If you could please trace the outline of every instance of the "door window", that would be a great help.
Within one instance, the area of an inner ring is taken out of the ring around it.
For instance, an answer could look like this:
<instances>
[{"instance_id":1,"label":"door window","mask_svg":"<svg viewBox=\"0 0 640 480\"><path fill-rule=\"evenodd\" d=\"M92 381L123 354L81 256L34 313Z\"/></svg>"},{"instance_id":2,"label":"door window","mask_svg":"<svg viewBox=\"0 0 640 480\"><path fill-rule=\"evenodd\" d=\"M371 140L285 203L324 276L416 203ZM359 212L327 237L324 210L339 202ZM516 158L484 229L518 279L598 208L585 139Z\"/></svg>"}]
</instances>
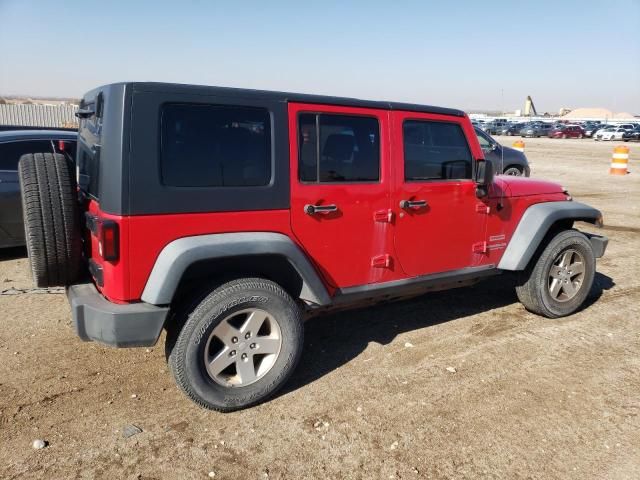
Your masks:
<instances>
[{"instance_id":1,"label":"door window","mask_svg":"<svg viewBox=\"0 0 640 480\"><path fill-rule=\"evenodd\" d=\"M17 141L0 144L0 170L7 170L12 171L17 170L19 158L23 155L29 153L52 153L53 149L51 141L45 140L40 140L36 141Z\"/></svg>"},{"instance_id":2,"label":"door window","mask_svg":"<svg viewBox=\"0 0 640 480\"><path fill-rule=\"evenodd\" d=\"M299 147L299 178L302 182L317 183L350 182L375 182L380 180L380 144L378 120L372 117L305 113L299 115L298 143Z\"/></svg>"},{"instance_id":3,"label":"door window","mask_svg":"<svg viewBox=\"0 0 640 480\"><path fill-rule=\"evenodd\" d=\"M417 181L463 179L470 179L472 175L472 156L465 136L460 125L454 123L430 121L406 120L403 124L405 181Z\"/></svg>"},{"instance_id":4,"label":"door window","mask_svg":"<svg viewBox=\"0 0 640 480\"><path fill-rule=\"evenodd\" d=\"M488 138L477 129L476 128L475 132L480 145L483 150L490 150L492 146L492 144Z\"/></svg>"}]
</instances>

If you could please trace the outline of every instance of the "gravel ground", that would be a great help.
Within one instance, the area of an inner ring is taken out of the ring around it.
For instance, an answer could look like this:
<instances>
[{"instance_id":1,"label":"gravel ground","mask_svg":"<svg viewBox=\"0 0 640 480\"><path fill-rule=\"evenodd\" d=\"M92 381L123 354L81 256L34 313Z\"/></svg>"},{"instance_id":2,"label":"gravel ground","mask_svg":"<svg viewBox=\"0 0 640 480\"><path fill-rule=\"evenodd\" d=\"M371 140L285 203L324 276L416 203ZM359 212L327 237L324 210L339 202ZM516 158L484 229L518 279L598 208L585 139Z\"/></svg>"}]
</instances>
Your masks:
<instances>
[{"instance_id":1,"label":"gravel ground","mask_svg":"<svg viewBox=\"0 0 640 480\"><path fill-rule=\"evenodd\" d=\"M553 321L525 312L508 281L498 277L474 287L427 295L413 300L318 318L307 323L305 354L292 380L278 397L258 407L229 415L198 409L178 391L168 373L163 351L164 337L155 348L119 350L82 342L73 334L67 302L59 290L42 293L20 291L31 286L23 249L0 252L0 366L0 478L174 478L178 479L353 478L502 478L621 479L640 478L640 372L639 279L640 177L635 169L640 157L640 144L631 144L631 174L621 178L607 175L613 144L581 140L526 139L526 152L533 165L533 176L559 180L578 199L603 210L606 226L602 232L611 238L607 254L598 264L598 276L586 308L571 317ZM45 449L32 448L35 439L47 441Z\"/></svg>"}]
</instances>

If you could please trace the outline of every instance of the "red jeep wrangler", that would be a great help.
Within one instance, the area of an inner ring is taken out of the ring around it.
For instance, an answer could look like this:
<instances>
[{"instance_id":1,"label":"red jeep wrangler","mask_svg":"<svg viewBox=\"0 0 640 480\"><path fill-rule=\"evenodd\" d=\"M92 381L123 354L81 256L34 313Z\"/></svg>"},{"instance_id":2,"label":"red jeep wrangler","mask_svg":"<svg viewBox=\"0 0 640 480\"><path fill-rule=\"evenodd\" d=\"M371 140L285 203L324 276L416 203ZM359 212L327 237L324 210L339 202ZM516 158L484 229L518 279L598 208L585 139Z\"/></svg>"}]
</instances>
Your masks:
<instances>
[{"instance_id":1,"label":"red jeep wrangler","mask_svg":"<svg viewBox=\"0 0 640 480\"><path fill-rule=\"evenodd\" d=\"M485 161L470 120L462 111L426 106L240 89L148 83L126 83L104 86L88 93L81 103L78 149L75 166L58 154L23 155L20 168L29 256L37 286L66 285L75 327L80 338L120 347L154 346L163 328L167 330L166 349L170 368L179 386L196 404L225 412L256 404L275 392L290 376L302 352L304 319L312 313L417 295L424 292L464 286L505 271L521 272L516 294L528 310L552 318L571 314L583 304L595 276L595 258L603 255L608 239L572 229L577 220L601 225L601 212L573 200L559 184L525 178L494 177L491 163Z\"/></svg>"}]
</instances>

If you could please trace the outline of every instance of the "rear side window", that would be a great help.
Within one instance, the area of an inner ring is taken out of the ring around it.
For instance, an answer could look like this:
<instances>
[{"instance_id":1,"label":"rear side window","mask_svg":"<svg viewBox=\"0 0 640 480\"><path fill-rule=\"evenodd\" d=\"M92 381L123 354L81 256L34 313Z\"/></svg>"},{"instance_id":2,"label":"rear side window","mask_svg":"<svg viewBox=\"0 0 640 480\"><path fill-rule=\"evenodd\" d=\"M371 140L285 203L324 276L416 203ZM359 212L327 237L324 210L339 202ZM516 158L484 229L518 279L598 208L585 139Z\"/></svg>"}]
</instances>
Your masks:
<instances>
[{"instance_id":1,"label":"rear side window","mask_svg":"<svg viewBox=\"0 0 640 480\"><path fill-rule=\"evenodd\" d=\"M48 140L37 140L35 141L16 141L4 143L0 143L0 170L17 170L19 158L23 155L29 153L53 153L53 149L52 142Z\"/></svg>"},{"instance_id":2,"label":"rear side window","mask_svg":"<svg viewBox=\"0 0 640 480\"><path fill-rule=\"evenodd\" d=\"M270 116L267 109L230 106L181 104L165 104L161 112L161 169L162 183L167 186L186 187L222 187L263 186L269 184L271 179L271 141Z\"/></svg>"},{"instance_id":3,"label":"rear side window","mask_svg":"<svg viewBox=\"0 0 640 480\"><path fill-rule=\"evenodd\" d=\"M380 144L378 119L368 117L309 113L299 115L298 143L299 147L299 179L304 182L320 183L339 182L367 182L378 181L380 177Z\"/></svg>"},{"instance_id":4,"label":"rear side window","mask_svg":"<svg viewBox=\"0 0 640 480\"><path fill-rule=\"evenodd\" d=\"M430 121L408 120L403 123L405 181L417 181L449 179L470 179L472 174L472 158L466 138L459 124L453 123Z\"/></svg>"}]
</instances>

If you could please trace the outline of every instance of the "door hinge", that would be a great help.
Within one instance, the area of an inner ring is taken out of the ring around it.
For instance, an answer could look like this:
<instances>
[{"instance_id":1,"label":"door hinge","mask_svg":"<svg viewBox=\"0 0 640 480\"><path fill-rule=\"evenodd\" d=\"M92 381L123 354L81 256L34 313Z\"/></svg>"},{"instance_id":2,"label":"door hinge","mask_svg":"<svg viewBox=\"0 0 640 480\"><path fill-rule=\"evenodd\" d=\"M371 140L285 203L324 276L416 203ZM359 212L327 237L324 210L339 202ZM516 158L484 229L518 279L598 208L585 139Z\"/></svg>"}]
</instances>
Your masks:
<instances>
[{"instance_id":1,"label":"door hinge","mask_svg":"<svg viewBox=\"0 0 640 480\"><path fill-rule=\"evenodd\" d=\"M490 212L490 208L488 205L482 204L477 204L476 207L476 212L478 213L485 214L489 214Z\"/></svg>"},{"instance_id":2,"label":"door hinge","mask_svg":"<svg viewBox=\"0 0 640 480\"><path fill-rule=\"evenodd\" d=\"M475 253L486 253L487 251L487 242L479 242L472 245L472 251Z\"/></svg>"},{"instance_id":3,"label":"door hinge","mask_svg":"<svg viewBox=\"0 0 640 480\"><path fill-rule=\"evenodd\" d=\"M391 256L388 254L383 254L376 256L372 257L371 262L371 266L377 268L390 268L391 264Z\"/></svg>"},{"instance_id":4,"label":"door hinge","mask_svg":"<svg viewBox=\"0 0 640 480\"><path fill-rule=\"evenodd\" d=\"M381 210L374 212L374 221L379 222L390 223L393 221L393 217L394 215L392 210L390 209L386 209L388 210Z\"/></svg>"}]
</instances>

